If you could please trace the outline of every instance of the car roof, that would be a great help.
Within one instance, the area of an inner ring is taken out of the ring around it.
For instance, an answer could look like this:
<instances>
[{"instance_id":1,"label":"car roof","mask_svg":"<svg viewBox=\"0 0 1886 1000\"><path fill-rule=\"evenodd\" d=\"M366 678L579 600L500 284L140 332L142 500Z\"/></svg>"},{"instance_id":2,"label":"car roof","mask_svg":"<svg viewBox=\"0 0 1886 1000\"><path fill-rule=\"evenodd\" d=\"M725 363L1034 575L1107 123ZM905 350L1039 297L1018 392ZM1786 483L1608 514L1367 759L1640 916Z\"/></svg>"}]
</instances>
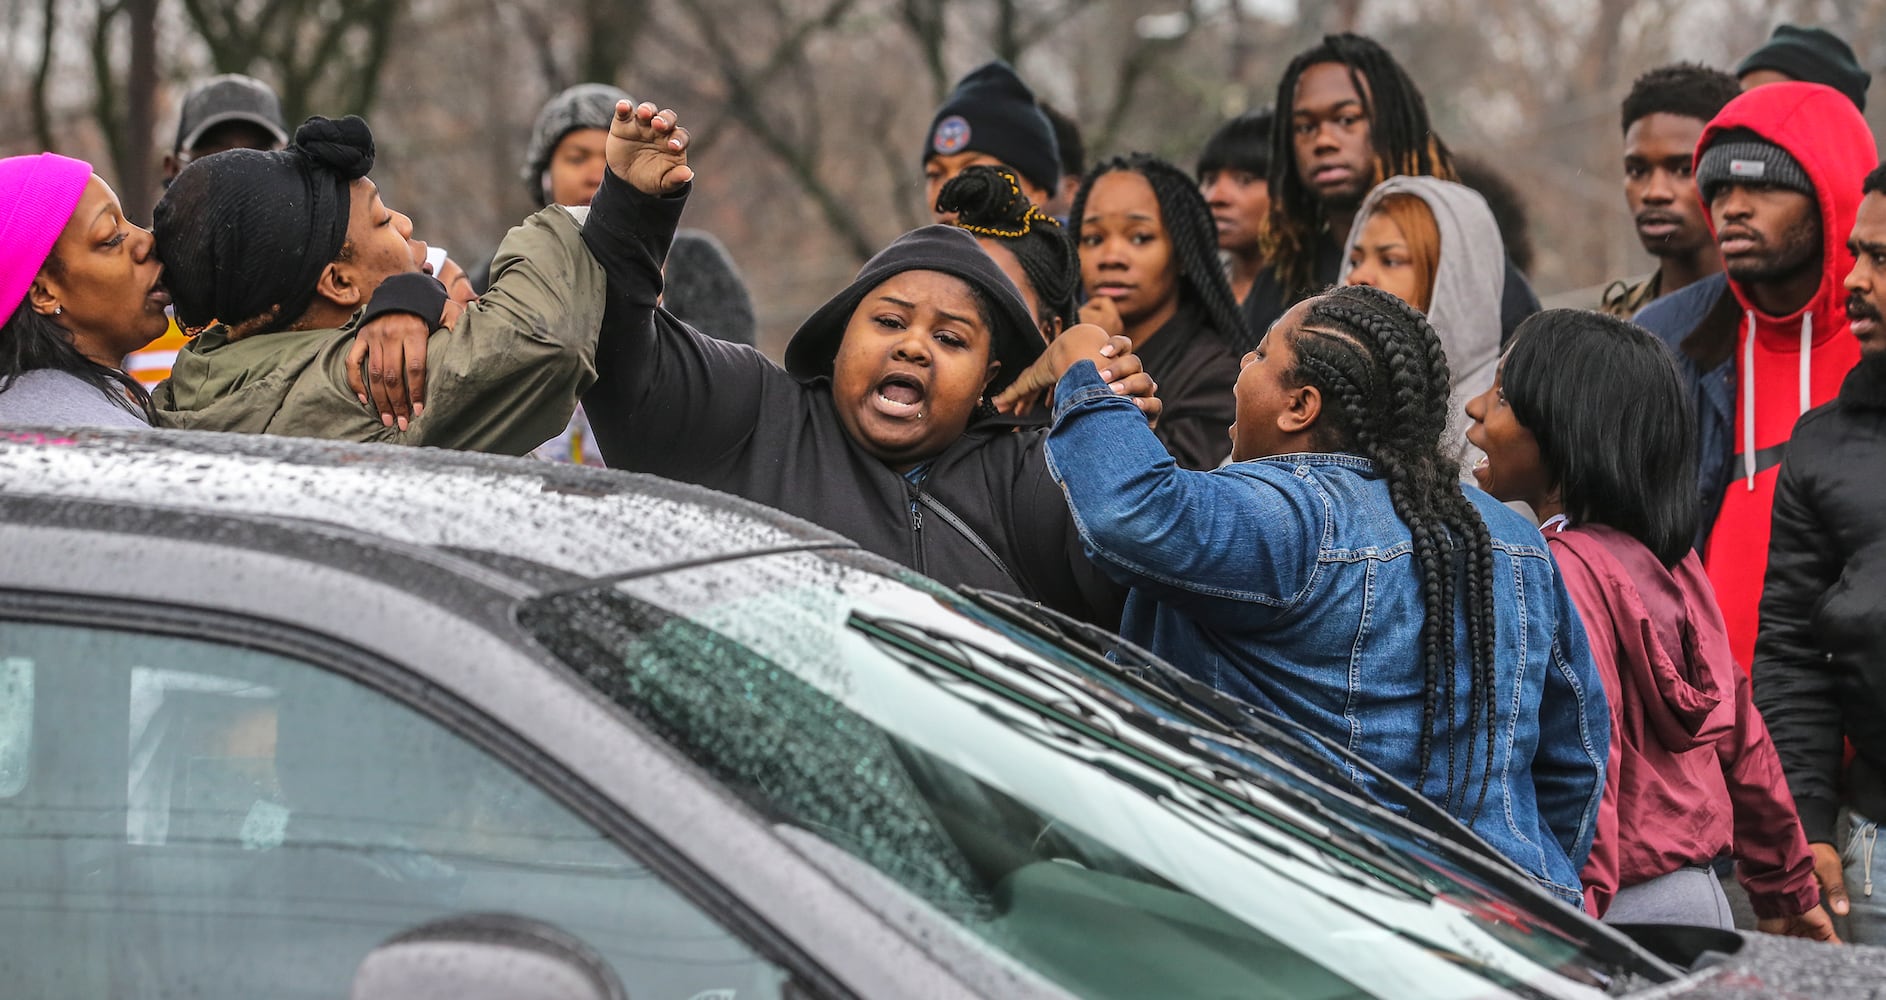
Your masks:
<instances>
[{"instance_id":1,"label":"car roof","mask_svg":"<svg viewBox=\"0 0 1886 1000\"><path fill-rule=\"evenodd\" d=\"M582 579L610 579L769 551L857 547L846 539L779 511L715 491L654 477L536 460L428 448L191 431L53 430L0 430L0 497L82 501L236 519L318 523L374 541L421 546L521 577L545 572Z\"/></svg>"}]
</instances>

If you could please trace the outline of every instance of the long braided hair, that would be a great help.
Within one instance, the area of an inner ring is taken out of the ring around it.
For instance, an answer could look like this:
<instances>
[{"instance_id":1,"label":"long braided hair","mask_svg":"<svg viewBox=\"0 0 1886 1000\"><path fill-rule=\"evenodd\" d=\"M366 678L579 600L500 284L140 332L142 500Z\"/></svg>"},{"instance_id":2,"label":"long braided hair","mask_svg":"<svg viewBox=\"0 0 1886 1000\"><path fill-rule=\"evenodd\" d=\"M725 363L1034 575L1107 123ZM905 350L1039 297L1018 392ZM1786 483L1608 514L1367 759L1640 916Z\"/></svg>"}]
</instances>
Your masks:
<instances>
[{"instance_id":1,"label":"long braided hair","mask_svg":"<svg viewBox=\"0 0 1886 1000\"><path fill-rule=\"evenodd\" d=\"M1424 97L1406 72L1379 43L1354 33L1327 35L1319 45L1293 58L1280 82L1275 105L1279 123L1273 131L1270 178L1271 208L1266 253L1288 298L1293 301L1314 292L1314 241L1326 220L1322 204L1298 174L1291 117L1298 80L1311 65L1344 64L1363 104L1375 158L1375 183L1394 175L1431 176L1446 180L1457 180L1451 153L1432 128Z\"/></svg>"},{"instance_id":2,"label":"long braided hair","mask_svg":"<svg viewBox=\"0 0 1886 1000\"><path fill-rule=\"evenodd\" d=\"M1045 324L1058 317L1064 328L1075 324L1081 272L1074 242L1058 220L1035 207L1021 190L1019 176L1005 166L977 165L965 169L941 187L935 207L938 212L956 213L955 225L977 236L999 241L1014 253L1038 300L1037 323Z\"/></svg>"},{"instance_id":3,"label":"long braided hair","mask_svg":"<svg viewBox=\"0 0 1886 1000\"><path fill-rule=\"evenodd\" d=\"M1492 542L1487 526L1458 483L1458 466L1442 446L1449 419L1450 374L1442 345L1424 315L1395 296L1371 287L1351 286L1334 290L1313 301L1291 342L1297 360L1287 377L1298 386L1316 386L1325 401L1314 444L1319 450L1349 452L1368 459L1387 481L1394 510L1410 529L1424 610L1420 645L1425 678L1416 788L1423 786L1433 764L1436 739L1445 746L1446 809L1472 823L1480 813L1489 784L1494 755L1495 675L1494 571ZM1456 760L1457 678L1465 667L1468 741L1464 760ZM1457 618L1464 608L1469 662L1459 663L1456 646ZM1477 797L1467 809L1476 751L1483 753Z\"/></svg>"},{"instance_id":4,"label":"long braided hair","mask_svg":"<svg viewBox=\"0 0 1886 1000\"><path fill-rule=\"evenodd\" d=\"M1154 191L1164 228L1173 247L1182 294L1201 309L1205 323L1238 354L1250 350L1258 338L1248 328L1237 305L1218 253L1217 232L1208 206L1191 176L1170 162L1143 152L1109 159L1097 164L1085 177L1071 207L1070 225L1078 235L1089 196L1098 178L1116 171L1135 172L1146 178Z\"/></svg>"}]
</instances>

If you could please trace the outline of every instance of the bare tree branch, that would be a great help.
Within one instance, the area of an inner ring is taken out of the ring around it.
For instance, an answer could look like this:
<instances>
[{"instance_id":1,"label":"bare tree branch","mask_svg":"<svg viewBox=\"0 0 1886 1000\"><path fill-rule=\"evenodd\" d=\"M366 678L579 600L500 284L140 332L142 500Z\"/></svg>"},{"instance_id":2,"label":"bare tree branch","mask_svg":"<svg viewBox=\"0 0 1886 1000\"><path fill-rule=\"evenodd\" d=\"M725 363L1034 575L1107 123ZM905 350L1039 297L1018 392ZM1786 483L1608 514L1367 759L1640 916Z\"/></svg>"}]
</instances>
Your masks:
<instances>
[{"instance_id":1,"label":"bare tree branch","mask_svg":"<svg viewBox=\"0 0 1886 1000\"><path fill-rule=\"evenodd\" d=\"M929 77L935 103L940 103L948 93L951 83L950 75L944 63L943 49L947 40L947 26L945 12L947 0L903 0L899 9L900 19L917 45Z\"/></svg>"},{"instance_id":2,"label":"bare tree branch","mask_svg":"<svg viewBox=\"0 0 1886 1000\"><path fill-rule=\"evenodd\" d=\"M763 106L761 92L741 64L736 51L724 32L716 30L715 18L702 0L685 0L680 5L693 22L714 57L718 70L728 88L727 112L789 171L797 184L814 202L850 252L862 261L876 250L876 240L864 230L854 205L822 176L818 156L821 136L807 136L802 130L782 128L778 117ZM796 32L776 50L769 63L791 64L800 58L803 42ZM835 0L813 23L836 22L855 0Z\"/></svg>"},{"instance_id":3,"label":"bare tree branch","mask_svg":"<svg viewBox=\"0 0 1886 1000\"><path fill-rule=\"evenodd\" d=\"M380 78L391 49L391 34L406 8L406 0L265 0L259 8L239 0L182 0L190 26L209 49L218 72L254 73L266 67L277 74L284 116L291 124L316 111L367 113L377 98Z\"/></svg>"},{"instance_id":4,"label":"bare tree branch","mask_svg":"<svg viewBox=\"0 0 1886 1000\"><path fill-rule=\"evenodd\" d=\"M1185 25L1182 31L1172 36L1151 38L1137 36L1124 58L1118 74L1116 87L1100 125L1089 145L1092 149L1106 149L1116 145L1120 131L1136 99L1138 86L1144 77L1159 65L1167 54L1179 48L1195 31L1200 20L1194 7L1188 6L1185 12Z\"/></svg>"},{"instance_id":5,"label":"bare tree branch","mask_svg":"<svg viewBox=\"0 0 1886 1000\"><path fill-rule=\"evenodd\" d=\"M116 77L112 55L111 37L113 26L125 10L123 0L98 4L91 42L91 51L94 82L94 115L105 136L107 149L115 171L121 173L128 156L121 127L120 85Z\"/></svg>"},{"instance_id":6,"label":"bare tree branch","mask_svg":"<svg viewBox=\"0 0 1886 1000\"><path fill-rule=\"evenodd\" d=\"M55 146L47 97L47 91L55 50L57 0L44 0L42 7L42 32L39 58L32 80L30 95L32 118L36 138L41 149L50 150Z\"/></svg>"}]
</instances>

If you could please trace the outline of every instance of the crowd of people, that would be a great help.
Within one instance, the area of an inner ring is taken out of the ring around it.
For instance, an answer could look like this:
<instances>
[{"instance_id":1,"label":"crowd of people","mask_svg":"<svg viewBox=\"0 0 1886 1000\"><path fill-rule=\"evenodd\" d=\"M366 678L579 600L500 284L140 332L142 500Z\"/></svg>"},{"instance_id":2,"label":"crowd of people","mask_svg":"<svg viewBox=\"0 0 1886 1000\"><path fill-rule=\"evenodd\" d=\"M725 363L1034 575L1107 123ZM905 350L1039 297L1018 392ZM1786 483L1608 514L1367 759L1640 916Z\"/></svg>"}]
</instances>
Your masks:
<instances>
[{"instance_id":1,"label":"crowd of people","mask_svg":"<svg viewBox=\"0 0 1886 1000\"><path fill-rule=\"evenodd\" d=\"M1786 25L1731 72L1685 63L1644 73L1621 104L1620 181L1653 273L1613 283L1584 310L1543 310L1522 271L1530 255L1510 186L1458 164L1413 80L1377 40L1328 36L1284 68L1273 104L1229 120L1188 165L1133 151L1087 163L1077 127L1000 61L966 75L931 120L919 162L934 223L896 238L800 325L778 365L754 348L754 309L726 251L708 234L678 229L695 177L680 114L595 83L549 100L533 129L521 175L541 209L508 233L491 261L456 262L377 192L372 131L361 118L311 118L291 132L266 84L236 75L208 79L187 96L150 231L133 224L91 165L47 151L0 162L0 424L190 429L428 445L605 465L705 485L797 514L942 582L1005 590L1114 631L1216 689L1307 726L1429 797L1558 898L1608 920L1732 926L1727 883L1771 932L1886 944L1886 857L1874 850L1886 803L1886 271L1886 171L1862 113L1870 76L1828 31Z\"/></svg>"}]
</instances>

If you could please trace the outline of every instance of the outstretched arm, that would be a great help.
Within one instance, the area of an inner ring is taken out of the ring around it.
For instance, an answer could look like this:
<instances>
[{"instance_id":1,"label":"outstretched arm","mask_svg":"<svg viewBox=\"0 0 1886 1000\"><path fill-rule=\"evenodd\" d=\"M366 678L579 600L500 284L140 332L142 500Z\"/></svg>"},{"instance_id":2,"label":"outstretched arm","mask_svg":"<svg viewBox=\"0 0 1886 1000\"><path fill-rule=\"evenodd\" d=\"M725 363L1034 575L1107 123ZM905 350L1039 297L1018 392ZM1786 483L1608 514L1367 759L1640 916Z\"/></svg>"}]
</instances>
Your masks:
<instances>
[{"instance_id":1,"label":"outstretched arm","mask_svg":"<svg viewBox=\"0 0 1886 1000\"><path fill-rule=\"evenodd\" d=\"M1080 358L1066 364L1055 390L1056 421L1047 445L1051 471L1065 492L1084 543L1094 559L1129 586L1157 591L1164 599L1198 605L1227 600L1243 607L1289 608L1299 599L1313 577L1324 512L1313 487L1282 470L1258 469L1255 474L1217 475L1182 470L1153 434L1135 400L1122 392L1116 370L1103 377L1100 367L1118 368L1117 358ZM1023 379L1015 391L1031 391Z\"/></svg>"},{"instance_id":2,"label":"outstretched arm","mask_svg":"<svg viewBox=\"0 0 1886 1000\"><path fill-rule=\"evenodd\" d=\"M1819 906L1821 896L1815 874L1815 859L1807 841L1777 755L1764 722L1754 704L1749 677L1738 670L1734 672L1735 726L1716 745L1733 810L1734 838L1733 852L1738 862L1737 872L1758 918L1758 930L1824 940L1838 940L1829 917Z\"/></svg>"},{"instance_id":3,"label":"outstretched arm","mask_svg":"<svg viewBox=\"0 0 1886 1000\"><path fill-rule=\"evenodd\" d=\"M633 109L621 101L607 143L608 169L582 238L608 276L608 294L597 351L597 381L583 402L605 462L611 467L692 479L746 442L759 421L763 386L770 380L789 378L756 350L702 335L657 308L662 289L662 271L694 174L686 162L688 136L674 112L645 103Z\"/></svg>"}]
</instances>

